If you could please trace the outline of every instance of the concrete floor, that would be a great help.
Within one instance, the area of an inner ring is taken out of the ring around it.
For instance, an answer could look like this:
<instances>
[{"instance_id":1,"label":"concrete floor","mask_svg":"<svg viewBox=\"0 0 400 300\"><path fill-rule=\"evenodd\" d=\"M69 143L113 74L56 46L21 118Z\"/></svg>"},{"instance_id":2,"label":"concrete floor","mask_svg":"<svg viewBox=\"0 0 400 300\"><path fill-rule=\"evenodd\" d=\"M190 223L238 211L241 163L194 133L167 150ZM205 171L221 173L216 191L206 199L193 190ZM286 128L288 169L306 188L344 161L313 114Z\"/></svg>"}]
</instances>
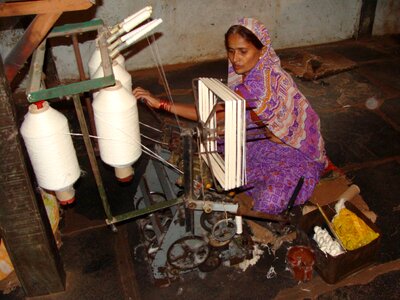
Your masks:
<instances>
[{"instance_id":1,"label":"concrete floor","mask_svg":"<svg viewBox=\"0 0 400 300\"><path fill-rule=\"evenodd\" d=\"M221 266L212 272L206 273L194 271L182 275L180 279L163 288L155 287L142 249L135 219L117 225L118 232L114 233L104 224L105 217L85 153L83 142L79 140L75 141L82 169L88 172L77 182L77 202L64 210L60 227L62 244L60 251L67 277L67 287L65 292L38 298L43 299L280 299L316 298L321 299L399 299L400 277L399 217L400 167L400 36L392 36L359 41L350 41L299 49L289 49L278 52L286 66L304 63L298 53L306 52L322 59L332 53L353 62L344 66L330 65L324 73L316 72L314 81L293 77L319 115L329 157L346 175L354 183L360 187L363 199L378 216L376 223L382 232L382 242L376 265L370 268L370 280L361 281L362 272L355 275L352 280L334 285L325 284L315 271L313 282L298 284L286 269L285 256L289 244L285 244L272 256L265 251L258 262L244 271L236 267ZM179 66L167 69L167 77L175 101L192 101L191 80L200 76L226 78L226 61L218 61L202 64ZM117 184L113 177L113 170L99 163L112 210L116 214L132 209L136 190L135 184ZM155 71L135 72L133 79L134 86L140 85L162 95L163 89ZM72 109L66 104L59 104L58 108L69 116L74 131L79 132ZM1 299L24 299L24 292L20 287L8 294L2 295ZM266 274L272 265L275 269L277 277L268 279ZM141 118L148 118L149 114L145 107L140 106ZM304 73L298 72L299 77L304 77Z\"/></svg>"}]
</instances>

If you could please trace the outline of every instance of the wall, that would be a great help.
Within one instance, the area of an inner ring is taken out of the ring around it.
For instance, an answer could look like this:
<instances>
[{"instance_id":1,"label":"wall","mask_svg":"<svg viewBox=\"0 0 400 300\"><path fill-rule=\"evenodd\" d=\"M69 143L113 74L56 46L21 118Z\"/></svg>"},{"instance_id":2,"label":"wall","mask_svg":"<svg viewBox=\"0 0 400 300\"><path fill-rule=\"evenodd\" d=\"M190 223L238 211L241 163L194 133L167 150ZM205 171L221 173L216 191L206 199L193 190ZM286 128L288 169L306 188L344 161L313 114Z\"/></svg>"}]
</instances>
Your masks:
<instances>
[{"instance_id":1,"label":"wall","mask_svg":"<svg viewBox=\"0 0 400 300\"><path fill-rule=\"evenodd\" d=\"M205 0L201 1L191 0L134 1L118 1L124 3L121 7L115 7L114 2L105 0L98 8L96 16L102 19L108 24L115 24L119 20L147 5L153 6L153 18L162 18L163 22L156 30L162 35L158 38L154 51L159 54L163 64L173 64L185 62L195 62L221 58L225 57L223 38L225 32L234 21L240 17L245 16L255 17L264 22L271 32L274 47L279 48L291 47L329 42L351 38L358 23L361 0L352 1L342 0L335 1L327 0L256 0L248 1L226 0L221 1ZM134 53L127 61L127 69L133 70L152 67L156 64L150 49L146 48ZM119 17L115 17L115 11L119 12ZM56 55L63 56L60 50Z\"/></svg>"},{"instance_id":2,"label":"wall","mask_svg":"<svg viewBox=\"0 0 400 300\"><path fill-rule=\"evenodd\" d=\"M153 7L153 18L162 18L163 22L157 29L157 41L152 51L145 40L130 47L125 54L128 71L152 67L156 65L155 54L160 56L162 64L167 65L188 62L197 62L225 57L223 41L223 35L233 21L242 16L256 17L264 22L269 29L272 39L273 45L276 49L331 42L351 38L357 30L361 5L361 0L253 0L249 1L229 0L214 1L210 0L151 0L147 1L141 0L103 0L97 2L96 7L89 11L70 14L65 14L60 21L68 23L86 21L95 17L100 18L110 27L129 15L148 5ZM377 15L378 24L374 27L374 33L383 34L387 30L400 32L398 22L392 10L390 5L398 7L395 0L378 0ZM54 52L60 77L70 79L77 78L78 74L71 47L64 44L54 47ZM0 38L5 41L0 47L3 59L11 48L19 33L18 29L11 32L0 25ZM82 44L81 51L84 62L88 62L94 43L90 40ZM384 18L387 13L392 15L391 19Z\"/></svg>"},{"instance_id":3,"label":"wall","mask_svg":"<svg viewBox=\"0 0 400 300\"><path fill-rule=\"evenodd\" d=\"M376 11L375 20L373 30L373 35L397 34L400 33L400 1L396 0L378 0Z\"/></svg>"}]
</instances>

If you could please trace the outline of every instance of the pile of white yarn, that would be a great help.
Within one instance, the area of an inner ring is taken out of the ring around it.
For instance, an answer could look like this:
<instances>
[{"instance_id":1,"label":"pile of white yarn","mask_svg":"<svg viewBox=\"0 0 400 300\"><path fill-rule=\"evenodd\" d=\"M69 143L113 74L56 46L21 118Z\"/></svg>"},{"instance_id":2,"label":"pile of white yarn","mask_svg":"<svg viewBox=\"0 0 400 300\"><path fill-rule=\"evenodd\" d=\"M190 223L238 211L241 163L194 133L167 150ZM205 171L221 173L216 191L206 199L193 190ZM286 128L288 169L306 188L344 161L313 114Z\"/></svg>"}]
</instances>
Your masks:
<instances>
[{"instance_id":1,"label":"pile of white yarn","mask_svg":"<svg viewBox=\"0 0 400 300\"><path fill-rule=\"evenodd\" d=\"M343 253L344 252L338 242L332 238L327 230L322 228L318 226L314 226L314 233L313 238L317 243L319 247L325 254L327 253L332 256L337 256Z\"/></svg>"}]
</instances>

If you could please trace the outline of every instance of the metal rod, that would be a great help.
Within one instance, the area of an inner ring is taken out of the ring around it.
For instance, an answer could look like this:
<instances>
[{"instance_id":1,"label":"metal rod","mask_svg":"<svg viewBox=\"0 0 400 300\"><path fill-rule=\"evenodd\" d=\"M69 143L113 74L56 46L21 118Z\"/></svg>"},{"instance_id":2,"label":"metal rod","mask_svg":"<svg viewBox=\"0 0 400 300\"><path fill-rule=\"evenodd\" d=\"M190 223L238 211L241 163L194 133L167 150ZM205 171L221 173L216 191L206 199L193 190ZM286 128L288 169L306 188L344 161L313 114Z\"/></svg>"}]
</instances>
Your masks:
<instances>
[{"instance_id":1,"label":"metal rod","mask_svg":"<svg viewBox=\"0 0 400 300\"><path fill-rule=\"evenodd\" d=\"M146 206L147 207L151 207L154 203L154 201L152 201L151 194L146 178L143 176L140 181L139 186L141 190L143 196L143 200ZM162 233L161 224L158 215L155 213L150 215L150 220L153 226L154 231L156 235L157 241L159 243L161 243L162 239Z\"/></svg>"},{"instance_id":2,"label":"metal rod","mask_svg":"<svg viewBox=\"0 0 400 300\"><path fill-rule=\"evenodd\" d=\"M85 75L83 66L82 59L79 46L78 38L76 33L74 33L71 35L72 39L74 52L77 64L80 77L81 82L82 81L86 80L86 75Z\"/></svg>"},{"instance_id":3,"label":"metal rod","mask_svg":"<svg viewBox=\"0 0 400 300\"><path fill-rule=\"evenodd\" d=\"M138 217L144 215L149 214L156 211L170 207L184 202L184 199L181 197L175 199L164 201L157 203L145 208L133 211L118 215L106 220L107 225L108 224L112 224L130 219Z\"/></svg>"},{"instance_id":4,"label":"metal rod","mask_svg":"<svg viewBox=\"0 0 400 300\"><path fill-rule=\"evenodd\" d=\"M209 115L206 120L204 124L204 127L206 127L210 122L212 118L216 112L217 108L219 103L215 104Z\"/></svg>"},{"instance_id":5,"label":"metal rod","mask_svg":"<svg viewBox=\"0 0 400 300\"><path fill-rule=\"evenodd\" d=\"M287 222L289 221L287 217L286 216L269 214L260 211L256 211L242 207L239 206L238 212L237 214L241 216L245 216L263 219L274 221L283 222Z\"/></svg>"},{"instance_id":6,"label":"metal rod","mask_svg":"<svg viewBox=\"0 0 400 300\"><path fill-rule=\"evenodd\" d=\"M184 166L183 164L184 176L184 192L186 203L193 199L193 151L192 138L193 134L192 130L188 129L183 129L182 136L183 142L183 158ZM185 216L186 232L192 232L193 234L194 228L194 211L185 206Z\"/></svg>"},{"instance_id":7,"label":"metal rod","mask_svg":"<svg viewBox=\"0 0 400 300\"><path fill-rule=\"evenodd\" d=\"M81 81L85 81L87 79L84 70L81 53L80 52L79 44L76 32L71 35L72 39L74 52L76 60ZM90 127L92 135L97 136L94 118L94 114L91 100L88 96L84 94L84 97L87 110L90 123ZM98 144L97 140L93 143L95 143L95 148L98 148Z\"/></svg>"},{"instance_id":8,"label":"metal rod","mask_svg":"<svg viewBox=\"0 0 400 300\"><path fill-rule=\"evenodd\" d=\"M91 141L89 135L89 133L83 112L81 101L79 95L74 94L72 97L82 133L85 145L88 155L92 171L95 178L96 183L99 193L107 218L106 222L112 219L112 216L109 204L104 187L100 173L95 155Z\"/></svg>"},{"instance_id":9,"label":"metal rod","mask_svg":"<svg viewBox=\"0 0 400 300\"><path fill-rule=\"evenodd\" d=\"M153 160L153 165L157 176L163 191L166 196L167 200L170 200L175 198L176 197L172 187L171 184L168 179L168 175L162 163L157 160ZM155 145L155 149L158 154L162 153L161 152L161 146L159 145ZM173 215L176 213L176 208L171 208Z\"/></svg>"}]
</instances>

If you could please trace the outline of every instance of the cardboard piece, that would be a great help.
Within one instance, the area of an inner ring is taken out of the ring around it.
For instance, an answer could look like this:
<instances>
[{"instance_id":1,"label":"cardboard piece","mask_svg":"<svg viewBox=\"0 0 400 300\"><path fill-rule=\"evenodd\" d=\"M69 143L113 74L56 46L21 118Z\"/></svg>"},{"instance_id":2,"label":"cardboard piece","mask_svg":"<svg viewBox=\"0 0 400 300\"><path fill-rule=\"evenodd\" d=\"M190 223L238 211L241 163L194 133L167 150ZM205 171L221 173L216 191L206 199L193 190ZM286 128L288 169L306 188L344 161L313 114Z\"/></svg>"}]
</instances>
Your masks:
<instances>
[{"instance_id":1,"label":"cardboard piece","mask_svg":"<svg viewBox=\"0 0 400 300\"><path fill-rule=\"evenodd\" d=\"M337 200L339 196L345 192L352 183L352 182L343 175L341 175L334 178L330 178L322 179L317 186L314 191L311 197L310 202L303 210L303 215L318 208L312 204L317 205L318 203L321 207ZM356 195L353 199L349 200L356 207L366 216L374 223L375 223L377 217L375 213L369 209L368 205L363 199L361 195Z\"/></svg>"}]
</instances>

